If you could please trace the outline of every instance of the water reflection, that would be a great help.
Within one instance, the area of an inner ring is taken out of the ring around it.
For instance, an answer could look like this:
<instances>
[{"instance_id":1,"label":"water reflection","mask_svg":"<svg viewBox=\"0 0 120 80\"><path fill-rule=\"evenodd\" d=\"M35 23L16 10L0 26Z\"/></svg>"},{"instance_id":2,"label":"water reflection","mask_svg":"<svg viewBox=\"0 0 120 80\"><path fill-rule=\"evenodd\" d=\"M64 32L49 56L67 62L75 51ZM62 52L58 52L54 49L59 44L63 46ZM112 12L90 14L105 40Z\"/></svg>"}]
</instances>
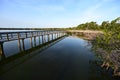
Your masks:
<instances>
[{"instance_id":1,"label":"water reflection","mask_svg":"<svg viewBox=\"0 0 120 80\"><path fill-rule=\"evenodd\" d=\"M0 66L0 72L2 72L1 76L0 74L0 79L3 80L7 79L16 80L21 80L21 77L26 80L27 79L32 80L36 78L40 80L117 80L117 78L113 77L111 73L113 73L113 71L110 67L107 71L106 69L101 67L102 63L101 59L95 56L94 52L91 51L91 47L92 47L91 43L88 41L77 37L70 36L63 39L57 43L54 43L54 45L47 45L51 47L47 48L47 46L46 46L40 49L44 49L42 52L40 51L39 50L31 54L29 54L10 63ZM12 67L14 66L10 66L14 64L16 66ZM4 72L6 73L3 73Z\"/></svg>"},{"instance_id":2,"label":"water reflection","mask_svg":"<svg viewBox=\"0 0 120 80\"><path fill-rule=\"evenodd\" d=\"M27 54L26 52L21 53L17 55L9 57L7 61L6 59L5 61L0 63L0 74L4 74L3 73L8 71L13 68L20 65L20 64L33 57L38 54L51 46L55 45L55 44L65 38L66 37L62 37L62 38L56 40L50 43L45 44L41 46L38 46L41 48L36 47L36 48L36 52L35 50L35 49L32 49L28 52L31 52ZM35 51L34 53L33 51L34 51ZM38 50L37 51L37 49L38 49ZM39 52L39 53L38 53L38 52Z\"/></svg>"},{"instance_id":3,"label":"water reflection","mask_svg":"<svg viewBox=\"0 0 120 80\"><path fill-rule=\"evenodd\" d=\"M5 56L7 57L15 54L19 52L18 43L18 41L16 39L15 41L5 42L3 46Z\"/></svg>"},{"instance_id":4,"label":"water reflection","mask_svg":"<svg viewBox=\"0 0 120 80\"><path fill-rule=\"evenodd\" d=\"M42 45L42 44L53 40L53 39L57 39L55 38L55 34L53 34L53 38L52 40L52 35L49 35L49 41L47 35L43 36L44 37L40 36L35 38L34 37L32 38L28 38L24 39L24 44L25 50L27 50L37 46ZM21 46L20 45L19 47L18 40L13 40L15 41L10 41L6 42L3 44L4 56L7 58L14 55L19 53L20 52L24 50L23 47L21 47L22 46L24 45L22 44L20 44L22 45ZM20 43L23 43L22 42L22 40L20 40ZM2 56L1 54L0 56ZM35 39L35 40L34 41L34 39ZM1 50L1 49L0 48L0 50Z\"/></svg>"}]
</instances>

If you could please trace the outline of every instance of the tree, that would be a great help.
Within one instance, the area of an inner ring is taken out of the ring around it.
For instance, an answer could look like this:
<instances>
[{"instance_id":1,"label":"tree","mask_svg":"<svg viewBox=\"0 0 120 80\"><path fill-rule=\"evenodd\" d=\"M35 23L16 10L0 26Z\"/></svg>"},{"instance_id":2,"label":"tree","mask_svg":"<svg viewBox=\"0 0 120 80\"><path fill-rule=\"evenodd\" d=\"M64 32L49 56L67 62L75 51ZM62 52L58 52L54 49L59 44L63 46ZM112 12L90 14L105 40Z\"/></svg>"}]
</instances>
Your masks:
<instances>
[{"instance_id":1,"label":"tree","mask_svg":"<svg viewBox=\"0 0 120 80\"><path fill-rule=\"evenodd\" d=\"M93 22L89 22L82 24L78 25L76 28L76 29L89 30L98 30L99 28L98 24L97 23L92 21Z\"/></svg>"},{"instance_id":2,"label":"tree","mask_svg":"<svg viewBox=\"0 0 120 80\"><path fill-rule=\"evenodd\" d=\"M105 30L108 29L108 28L110 25L109 21L103 21L101 25L101 29Z\"/></svg>"}]
</instances>

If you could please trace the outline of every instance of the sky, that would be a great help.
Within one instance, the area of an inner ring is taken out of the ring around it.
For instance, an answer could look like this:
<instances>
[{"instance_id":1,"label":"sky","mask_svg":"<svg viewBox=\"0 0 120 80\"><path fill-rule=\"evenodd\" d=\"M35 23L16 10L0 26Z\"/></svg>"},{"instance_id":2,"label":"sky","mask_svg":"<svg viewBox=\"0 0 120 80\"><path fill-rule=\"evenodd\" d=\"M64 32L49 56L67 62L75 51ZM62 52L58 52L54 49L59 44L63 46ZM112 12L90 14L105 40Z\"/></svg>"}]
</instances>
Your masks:
<instances>
[{"instance_id":1,"label":"sky","mask_svg":"<svg viewBox=\"0 0 120 80\"><path fill-rule=\"evenodd\" d=\"M74 27L80 24L93 21L98 22L96 23L100 24L104 21L110 21L115 19L118 17L120 17L120 0L0 0L0 28L61 28Z\"/></svg>"}]
</instances>

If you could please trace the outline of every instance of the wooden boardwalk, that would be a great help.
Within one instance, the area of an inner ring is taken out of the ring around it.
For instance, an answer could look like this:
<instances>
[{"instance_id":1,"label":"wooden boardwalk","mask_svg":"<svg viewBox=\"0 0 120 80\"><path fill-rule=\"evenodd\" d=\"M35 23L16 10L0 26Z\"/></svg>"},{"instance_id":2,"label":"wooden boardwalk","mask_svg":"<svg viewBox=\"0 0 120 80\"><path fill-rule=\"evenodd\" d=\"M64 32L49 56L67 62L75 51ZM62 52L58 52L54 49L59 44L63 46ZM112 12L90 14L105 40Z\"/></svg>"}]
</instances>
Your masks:
<instances>
[{"instance_id":1,"label":"wooden boardwalk","mask_svg":"<svg viewBox=\"0 0 120 80\"><path fill-rule=\"evenodd\" d=\"M65 32L63 31L22 31L20 32L0 32L0 42L4 42L16 40L28 38L40 36L49 35L51 34L54 35L52 34L61 35L59 34Z\"/></svg>"},{"instance_id":2,"label":"wooden boardwalk","mask_svg":"<svg viewBox=\"0 0 120 80\"><path fill-rule=\"evenodd\" d=\"M11 41L18 40L18 46L21 52L23 48L23 52L25 50L25 46L24 41L25 39L30 38L30 43L32 47L33 45L36 46L36 38L39 38L39 43L40 45L40 40L43 40L41 41L42 43L42 44L53 40L63 36L67 33L64 31L50 31L44 30L46 31L27 31L13 32L0 32L0 55L4 54L3 44L6 42ZM33 43L34 41L34 45Z\"/></svg>"}]
</instances>

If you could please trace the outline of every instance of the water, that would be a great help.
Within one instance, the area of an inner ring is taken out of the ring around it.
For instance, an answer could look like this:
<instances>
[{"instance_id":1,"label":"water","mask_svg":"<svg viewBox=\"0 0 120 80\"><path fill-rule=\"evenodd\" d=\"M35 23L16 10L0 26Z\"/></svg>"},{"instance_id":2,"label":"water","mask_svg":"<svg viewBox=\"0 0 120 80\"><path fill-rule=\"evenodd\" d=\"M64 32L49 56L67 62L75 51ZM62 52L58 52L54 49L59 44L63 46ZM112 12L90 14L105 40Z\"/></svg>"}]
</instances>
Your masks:
<instances>
[{"instance_id":1,"label":"water","mask_svg":"<svg viewBox=\"0 0 120 80\"><path fill-rule=\"evenodd\" d=\"M42 80L114 80L114 79L111 74L108 73L101 69L100 65L98 65L96 61L98 60L98 59L91 50L91 46L87 40L85 40L75 37L70 36L68 37L67 37L50 47L43 51L42 52L38 50L37 52L31 53L33 54L37 54L33 56L29 55L27 55L31 58L28 58L24 57L22 62L20 62L20 60L9 63L0 67L0 70L3 70L14 64L15 64L15 66L0 75L0 80L22 80L20 79L27 80L31 80L35 79ZM18 63L19 61L19 65Z\"/></svg>"},{"instance_id":2,"label":"water","mask_svg":"<svg viewBox=\"0 0 120 80\"><path fill-rule=\"evenodd\" d=\"M4 53L6 58L19 53L20 52L21 52L18 46L18 40L13 40L15 41L9 41L4 43L3 45ZM25 50L32 49L30 48L35 47L34 43L35 45L34 41L34 38L32 38L32 47L31 45L30 38L25 38L27 39L24 39ZM42 36L40 36L40 44L39 41L39 37L36 37L36 46L37 46L42 44ZM48 42L48 39L46 35L44 37L47 42ZM53 34L53 39L55 39L55 34ZM52 40L52 35L50 35L50 40ZM22 45L22 42L21 43Z\"/></svg>"}]
</instances>

